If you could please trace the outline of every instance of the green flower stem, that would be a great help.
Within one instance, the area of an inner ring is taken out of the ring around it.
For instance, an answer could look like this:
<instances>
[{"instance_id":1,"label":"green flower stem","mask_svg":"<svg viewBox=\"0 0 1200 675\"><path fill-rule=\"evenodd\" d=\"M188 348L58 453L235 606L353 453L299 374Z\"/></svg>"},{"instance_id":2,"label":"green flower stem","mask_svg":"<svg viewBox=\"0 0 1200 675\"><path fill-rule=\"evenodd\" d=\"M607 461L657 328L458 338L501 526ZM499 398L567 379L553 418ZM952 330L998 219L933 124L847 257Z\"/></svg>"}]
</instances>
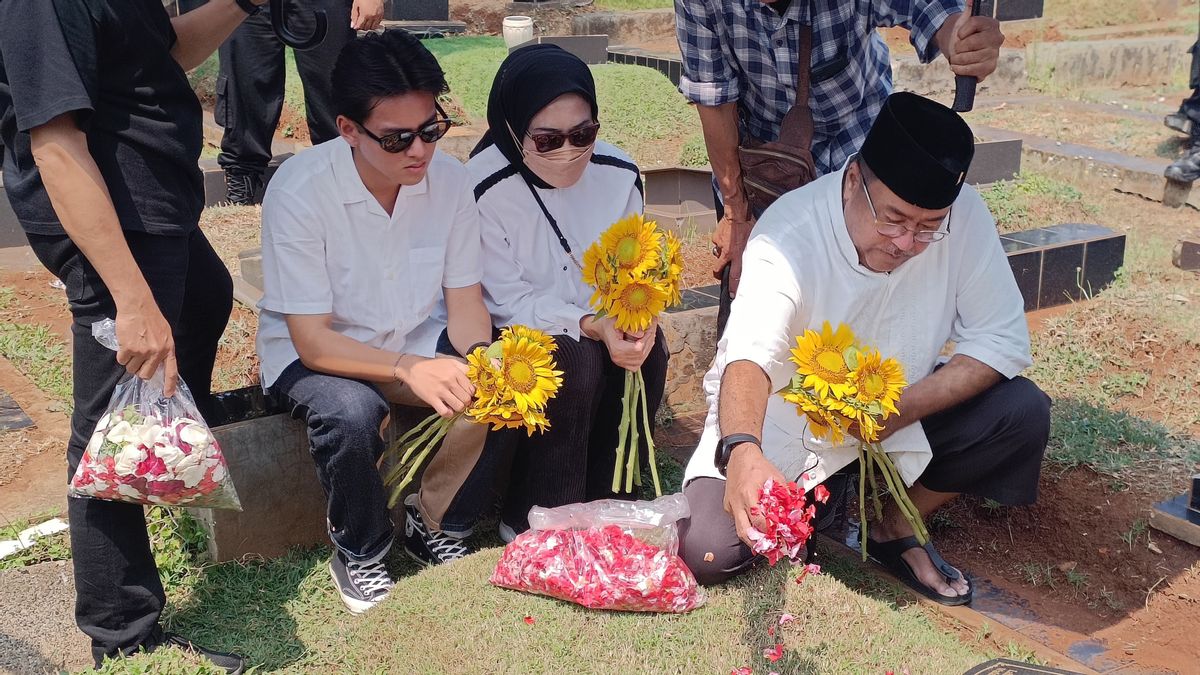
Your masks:
<instances>
[{"instance_id":1,"label":"green flower stem","mask_svg":"<svg viewBox=\"0 0 1200 675\"><path fill-rule=\"evenodd\" d=\"M443 418L435 413L418 424L417 428L422 429L421 433L411 440L412 431L391 445L384 456L393 457L400 454L400 448L406 449L384 479L385 484L392 484L399 478L403 470L416 450L424 445L429 438L436 433Z\"/></svg>"},{"instance_id":2,"label":"green flower stem","mask_svg":"<svg viewBox=\"0 0 1200 675\"><path fill-rule=\"evenodd\" d=\"M860 510L860 548L863 562L867 561L867 518L865 494L866 478L866 472L870 471L871 469L866 450L863 443L859 443L859 459L860 469L859 492L858 499Z\"/></svg>"},{"instance_id":3,"label":"green flower stem","mask_svg":"<svg viewBox=\"0 0 1200 675\"><path fill-rule=\"evenodd\" d=\"M875 461L873 456L868 456L869 461L866 464L868 471L867 475L870 481L871 495L872 500L877 521L882 521L883 517L882 503L879 498L879 491L874 467Z\"/></svg>"},{"instance_id":4,"label":"green flower stem","mask_svg":"<svg viewBox=\"0 0 1200 675\"><path fill-rule=\"evenodd\" d=\"M662 491L659 477L657 471L655 445L652 437L652 433L650 421L650 412L647 403L644 378L640 368L636 375L639 384L639 388L643 413L642 417L648 449L648 457L656 498L662 496Z\"/></svg>"},{"instance_id":5,"label":"green flower stem","mask_svg":"<svg viewBox=\"0 0 1200 675\"><path fill-rule=\"evenodd\" d=\"M636 422L636 417L639 400L638 394L639 384L632 371L626 371L626 380L631 384L629 405L625 408L624 417L629 421L631 433L630 449L626 469L626 478L625 493L632 493L635 473L638 469L640 451L638 426Z\"/></svg>"},{"instance_id":6,"label":"green flower stem","mask_svg":"<svg viewBox=\"0 0 1200 675\"><path fill-rule=\"evenodd\" d=\"M894 464L883 450L876 444L870 444L868 452L874 453L874 459L879 465L892 495L905 518L913 526L914 534L920 544L924 545L928 540L929 536L919 512L908 497L904 484Z\"/></svg>"},{"instance_id":7,"label":"green flower stem","mask_svg":"<svg viewBox=\"0 0 1200 675\"><path fill-rule=\"evenodd\" d=\"M441 415L433 414L423 420L394 442L392 446L394 448L405 447L408 443L416 438L438 419Z\"/></svg>"},{"instance_id":8,"label":"green flower stem","mask_svg":"<svg viewBox=\"0 0 1200 675\"><path fill-rule=\"evenodd\" d=\"M620 424L618 434L618 442L615 453L615 462L612 486L612 493L620 492L621 484L621 471L624 461L630 423L628 412L631 389L631 380L626 378L624 393L622 399L622 407L624 411Z\"/></svg>"},{"instance_id":9,"label":"green flower stem","mask_svg":"<svg viewBox=\"0 0 1200 675\"><path fill-rule=\"evenodd\" d=\"M445 419L435 426L436 432L423 446L421 450L408 466L408 470L403 479L393 490L389 502L389 508L394 507L405 488L409 485L429 454L440 442L447 433L456 418Z\"/></svg>"}]
</instances>

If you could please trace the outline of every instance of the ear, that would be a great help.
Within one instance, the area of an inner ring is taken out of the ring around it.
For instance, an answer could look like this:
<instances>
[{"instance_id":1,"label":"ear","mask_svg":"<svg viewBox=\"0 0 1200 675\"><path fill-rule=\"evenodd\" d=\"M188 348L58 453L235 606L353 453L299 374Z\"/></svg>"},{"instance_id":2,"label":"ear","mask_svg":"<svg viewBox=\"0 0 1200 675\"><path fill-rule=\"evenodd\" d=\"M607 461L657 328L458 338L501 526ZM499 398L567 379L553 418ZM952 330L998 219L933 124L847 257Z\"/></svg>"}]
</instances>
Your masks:
<instances>
[{"instance_id":1,"label":"ear","mask_svg":"<svg viewBox=\"0 0 1200 675\"><path fill-rule=\"evenodd\" d=\"M863 179L861 169L856 161L852 161L847 164L845 174L845 178L842 184L842 196L843 204L848 203L852 198L861 188L861 183Z\"/></svg>"},{"instance_id":2,"label":"ear","mask_svg":"<svg viewBox=\"0 0 1200 675\"><path fill-rule=\"evenodd\" d=\"M336 126L342 138L352 147L357 147L361 137L358 125L347 117L343 115L338 115L335 121Z\"/></svg>"}]
</instances>

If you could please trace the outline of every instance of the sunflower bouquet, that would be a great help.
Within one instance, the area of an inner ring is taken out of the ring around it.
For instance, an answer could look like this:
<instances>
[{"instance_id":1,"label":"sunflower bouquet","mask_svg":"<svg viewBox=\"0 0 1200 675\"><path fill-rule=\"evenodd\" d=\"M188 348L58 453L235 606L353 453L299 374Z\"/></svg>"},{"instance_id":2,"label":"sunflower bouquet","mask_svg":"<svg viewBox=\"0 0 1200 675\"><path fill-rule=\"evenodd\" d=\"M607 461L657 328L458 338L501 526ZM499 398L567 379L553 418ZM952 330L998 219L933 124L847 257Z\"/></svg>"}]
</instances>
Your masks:
<instances>
[{"instance_id":1,"label":"sunflower bouquet","mask_svg":"<svg viewBox=\"0 0 1200 675\"><path fill-rule=\"evenodd\" d=\"M867 482L871 485L870 493L876 518L883 519L876 476L877 468L902 513L913 527L915 536L922 545L928 541L928 532L919 513L907 495L904 484L894 464L881 447L878 438L884 420L899 413L896 404L906 383L901 364L893 358L883 358L878 350L857 344L856 337L848 326L840 323L836 330L826 321L820 332L810 329L797 339L790 360L796 364L796 372L788 386L779 392L784 399L796 405L798 414L807 416L813 435L840 445L853 426L857 428L860 469L859 491L861 548L864 561L867 554L866 504Z\"/></svg>"},{"instance_id":2,"label":"sunflower bouquet","mask_svg":"<svg viewBox=\"0 0 1200 675\"><path fill-rule=\"evenodd\" d=\"M633 214L614 223L584 253L582 269L583 280L595 289L590 301L597 318L612 316L617 329L628 333L645 331L664 310L681 302L682 255L680 241L670 232L659 229L656 221L646 221L641 214ZM647 443L649 463L656 495L662 494L656 463L643 375L639 372L627 372L622 404L623 412L619 428L612 488L613 492L632 492L634 484L641 486L640 465L638 459L639 425Z\"/></svg>"},{"instance_id":3,"label":"sunflower bouquet","mask_svg":"<svg viewBox=\"0 0 1200 675\"><path fill-rule=\"evenodd\" d=\"M388 506L394 506L427 458L457 420L465 415L478 423L491 425L494 430L509 428L524 428L529 436L550 427L544 411L548 401L554 397L562 383L562 371L558 370L552 354L556 347L554 341L543 332L523 326L517 325L503 329L500 338L487 347L479 346L466 356L468 367L467 377L475 387L473 399L466 409L453 417L444 418L437 414L431 415L394 442L385 453L385 457L400 457L385 478L385 484L394 485Z\"/></svg>"}]
</instances>

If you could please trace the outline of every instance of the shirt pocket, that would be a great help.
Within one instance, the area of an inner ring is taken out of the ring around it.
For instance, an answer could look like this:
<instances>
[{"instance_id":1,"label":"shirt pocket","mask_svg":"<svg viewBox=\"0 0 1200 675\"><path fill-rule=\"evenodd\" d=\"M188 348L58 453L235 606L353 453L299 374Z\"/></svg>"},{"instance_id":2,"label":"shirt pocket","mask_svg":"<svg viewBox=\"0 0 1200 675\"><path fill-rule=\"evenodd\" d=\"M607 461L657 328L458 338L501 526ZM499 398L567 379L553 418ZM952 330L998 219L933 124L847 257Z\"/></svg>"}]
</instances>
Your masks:
<instances>
[{"instance_id":1,"label":"shirt pocket","mask_svg":"<svg viewBox=\"0 0 1200 675\"><path fill-rule=\"evenodd\" d=\"M414 322L419 323L428 317L442 296L442 284L444 269L445 247L432 246L411 249L408 254L409 266L407 277L408 289L404 289L409 300L408 307Z\"/></svg>"}]
</instances>

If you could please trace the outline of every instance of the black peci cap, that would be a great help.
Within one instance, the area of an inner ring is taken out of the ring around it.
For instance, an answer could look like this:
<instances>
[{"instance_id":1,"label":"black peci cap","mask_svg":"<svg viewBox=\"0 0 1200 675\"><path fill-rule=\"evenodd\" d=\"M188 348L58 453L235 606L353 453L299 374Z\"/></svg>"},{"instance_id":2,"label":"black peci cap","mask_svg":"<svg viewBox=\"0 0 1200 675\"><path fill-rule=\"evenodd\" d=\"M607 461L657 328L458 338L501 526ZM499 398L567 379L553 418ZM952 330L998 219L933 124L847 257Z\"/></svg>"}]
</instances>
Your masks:
<instances>
[{"instance_id":1,"label":"black peci cap","mask_svg":"<svg viewBox=\"0 0 1200 675\"><path fill-rule=\"evenodd\" d=\"M968 125L957 113L934 101L909 92L898 92L887 98L860 149L861 158L876 176L901 199L920 208L935 210L949 207L958 196L974 153L974 136Z\"/></svg>"}]
</instances>

